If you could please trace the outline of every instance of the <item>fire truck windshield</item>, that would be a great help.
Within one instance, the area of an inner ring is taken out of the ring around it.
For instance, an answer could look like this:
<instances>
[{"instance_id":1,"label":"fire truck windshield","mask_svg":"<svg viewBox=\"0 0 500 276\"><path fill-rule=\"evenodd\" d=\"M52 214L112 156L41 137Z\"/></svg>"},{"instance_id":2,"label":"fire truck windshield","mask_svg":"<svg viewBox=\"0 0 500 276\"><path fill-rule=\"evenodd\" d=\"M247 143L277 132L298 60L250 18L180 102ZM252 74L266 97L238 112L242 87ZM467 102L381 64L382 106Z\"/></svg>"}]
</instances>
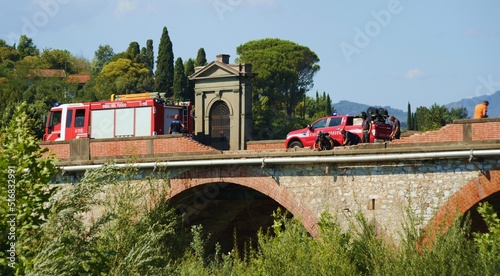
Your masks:
<instances>
[{"instance_id":1,"label":"fire truck windshield","mask_svg":"<svg viewBox=\"0 0 500 276\"><path fill-rule=\"evenodd\" d=\"M53 126L61 123L61 119L62 111L52 111L50 115L50 118L49 127L51 127Z\"/></svg>"}]
</instances>

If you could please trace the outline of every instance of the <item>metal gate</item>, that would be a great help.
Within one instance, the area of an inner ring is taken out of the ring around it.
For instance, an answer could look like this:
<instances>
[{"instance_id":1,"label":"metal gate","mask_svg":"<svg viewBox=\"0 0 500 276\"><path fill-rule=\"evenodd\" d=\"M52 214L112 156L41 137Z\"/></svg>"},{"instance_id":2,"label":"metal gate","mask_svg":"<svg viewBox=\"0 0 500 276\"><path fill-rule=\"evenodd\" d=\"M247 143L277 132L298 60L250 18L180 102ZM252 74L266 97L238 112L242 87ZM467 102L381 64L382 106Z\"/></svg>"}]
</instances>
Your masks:
<instances>
[{"instance_id":1,"label":"metal gate","mask_svg":"<svg viewBox=\"0 0 500 276\"><path fill-rule=\"evenodd\" d=\"M212 107L210 113L210 143L211 147L221 150L229 150L230 132L230 126L229 109L226 103L222 101L216 101Z\"/></svg>"}]
</instances>

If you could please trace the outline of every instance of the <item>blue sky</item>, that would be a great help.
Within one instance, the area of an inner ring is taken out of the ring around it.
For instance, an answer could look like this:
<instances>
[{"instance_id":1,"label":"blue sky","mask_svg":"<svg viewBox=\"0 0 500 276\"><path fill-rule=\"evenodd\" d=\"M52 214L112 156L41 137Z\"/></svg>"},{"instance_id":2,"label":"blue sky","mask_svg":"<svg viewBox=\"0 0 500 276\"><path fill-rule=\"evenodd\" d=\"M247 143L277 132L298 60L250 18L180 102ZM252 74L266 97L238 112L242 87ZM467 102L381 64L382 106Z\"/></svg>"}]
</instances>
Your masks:
<instances>
[{"instance_id":1,"label":"blue sky","mask_svg":"<svg viewBox=\"0 0 500 276\"><path fill-rule=\"evenodd\" d=\"M249 41L264 38L279 38L307 46L319 56L321 69L315 77L314 86L309 95L313 96L316 91L328 93L334 103L343 100L372 105L392 106L406 111L407 103L411 103L412 107L445 104L463 99L492 94L500 88L500 0L444 0L440 1L420 0L345 1L333 0L301 1L265 0L36 0L0 1L0 37L12 45L17 42L21 34L27 34L41 50L48 48L68 50L74 55L92 59L99 45L110 45L116 53L126 50L130 42L136 41L143 47L148 39L153 39L156 53L162 30L166 26L173 44L174 55L183 59L195 58L199 48L204 48L209 62L222 52L231 55L231 63L236 57L236 47Z\"/></svg>"}]
</instances>

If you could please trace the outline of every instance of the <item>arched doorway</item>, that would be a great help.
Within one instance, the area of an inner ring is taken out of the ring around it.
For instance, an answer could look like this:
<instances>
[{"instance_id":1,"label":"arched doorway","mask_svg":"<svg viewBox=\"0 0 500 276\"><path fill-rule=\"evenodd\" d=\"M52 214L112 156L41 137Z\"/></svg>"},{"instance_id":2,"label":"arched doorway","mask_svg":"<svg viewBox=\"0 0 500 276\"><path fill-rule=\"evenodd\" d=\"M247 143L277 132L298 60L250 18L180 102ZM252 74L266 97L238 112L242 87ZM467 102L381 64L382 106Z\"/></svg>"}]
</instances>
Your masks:
<instances>
[{"instance_id":1,"label":"arched doorway","mask_svg":"<svg viewBox=\"0 0 500 276\"><path fill-rule=\"evenodd\" d=\"M223 101L220 100L214 103L210 111L210 146L217 149L222 150L229 150L230 128L230 120L229 115L230 113L227 104Z\"/></svg>"}]
</instances>

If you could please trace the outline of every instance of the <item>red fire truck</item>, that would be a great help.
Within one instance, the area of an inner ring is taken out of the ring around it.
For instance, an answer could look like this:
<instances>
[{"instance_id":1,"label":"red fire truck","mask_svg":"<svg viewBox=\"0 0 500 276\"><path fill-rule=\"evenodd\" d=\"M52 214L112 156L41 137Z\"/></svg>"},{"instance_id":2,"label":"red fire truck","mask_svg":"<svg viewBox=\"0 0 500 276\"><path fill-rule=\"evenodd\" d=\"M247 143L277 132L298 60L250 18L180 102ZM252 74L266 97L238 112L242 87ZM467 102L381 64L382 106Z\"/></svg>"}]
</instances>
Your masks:
<instances>
[{"instance_id":1,"label":"red fire truck","mask_svg":"<svg viewBox=\"0 0 500 276\"><path fill-rule=\"evenodd\" d=\"M190 102L171 103L164 100L159 93L141 93L137 94L111 96L111 100L105 101L81 103L63 104L52 107L48 115L43 140L50 141L68 140L82 138L93 138L97 139L105 138L144 136L151 136L167 134L170 124L173 120L175 115L182 121L188 133L192 133L193 129L192 106Z\"/></svg>"}]
</instances>

